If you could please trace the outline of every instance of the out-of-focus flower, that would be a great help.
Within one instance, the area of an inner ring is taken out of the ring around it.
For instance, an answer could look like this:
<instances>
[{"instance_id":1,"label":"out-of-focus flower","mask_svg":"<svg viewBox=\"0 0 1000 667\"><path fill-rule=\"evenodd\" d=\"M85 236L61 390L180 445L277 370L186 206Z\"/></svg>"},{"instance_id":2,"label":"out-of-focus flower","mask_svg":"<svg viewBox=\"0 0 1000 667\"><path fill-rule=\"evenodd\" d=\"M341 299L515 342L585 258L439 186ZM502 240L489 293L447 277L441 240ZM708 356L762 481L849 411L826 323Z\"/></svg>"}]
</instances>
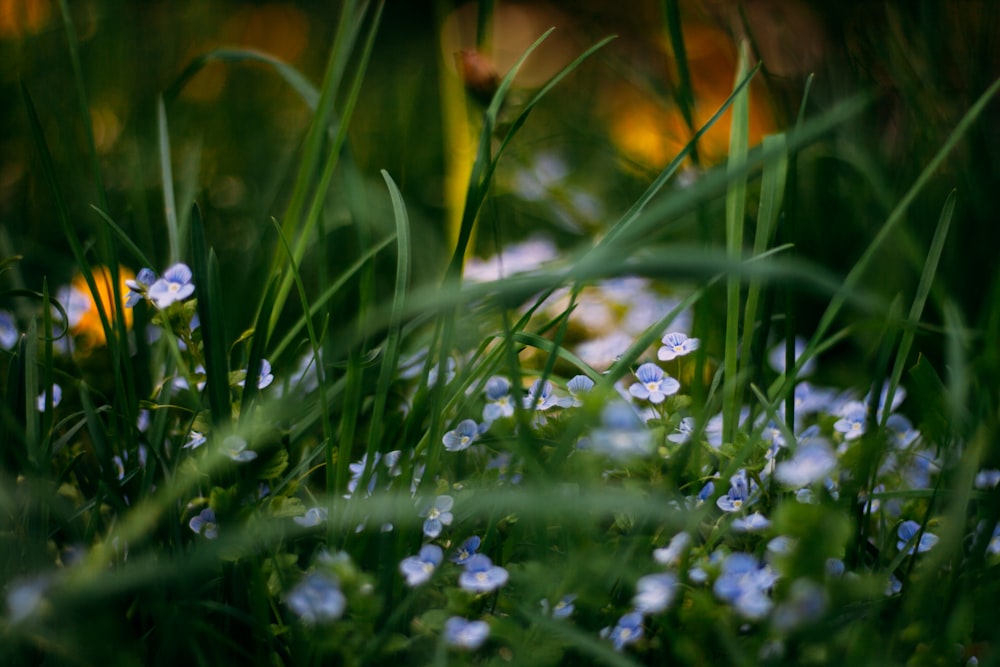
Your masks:
<instances>
[{"instance_id":1,"label":"out-of-focus flower","mask_svg":"<svg viewBox=\"0 0 1000 667\"><path fill-rule=\"evenodd\" d=\"M621 459L648 455L653 449L652 433L642 422L631 406L622 401L614 401L604 407L601 414L601 423L599 427L592 429L589 440L589 446L595 451L612 457Z\"/></svg>"},{"instance_id":2,"label":"out-of-focus flower","mask_svg":"<svg viewBox=\"0 0 1000 667\"><path fill-rule=\"evenodd\" d=\"M640 612L636 611L625 614L621 617L615 627L608 632L601 634L608 637L612 642L616 651L621 651L627 645L635 643L642 638L644 631L642 626L643 616Z\"/></svg>"},{"instance_id":3,"label":"out-of-focus flower","mask_svg":"<svg viewBox=\"0 0 1000 667\"><path fill-rule=\"evenodd\" d=\"M406 579L407 585L413 587L420 585L428 581L437 567L441 564L443 557L442 549L438 546L433 544L426 544L421 549L418 555L405 558L400 562L399 569Z\"/></svg>"},{"instance_id":4,"label":"out-of-focus flower","mask_svg":"<svg viewBox=\"0 0 1000 667\"><path fill-rule=\"evenodd\" d=\"M300 526L308 528L317 526L326 521L328 516L328 510L323 507L310 507L303 516L299 516L293 517L293 521Z\"/></svg>"},{"instance_id":5,"label":"out-of-focus flower","mask_svg":"<svg viewBox=\"0 0 1000 667\"><path fill-rule=\"evenodd\" d=\"M189 522L190 529L197 534L201 535L208 539L216 539L218 535L218 526L216 522L216 515L213 509L207 508L202 510L199 514L191 518Z\"/></svg>"},{"instance_id":6,"label":"out-of-focus flower","mask_svg":"<svg viewBox=\"0 0 1000 667\"><path fill-rule=\"evenodd\" d=\"M773 605L768 593L778 577L768 565L761 565L753 555L738 552L732 554L723 562L720 575L712 589L719 598L731 604L738 613L750 620L759 620L769 613Z\"/></svg>"},{"instance_id":7,"label":"out-of-focus flower","mask_svg":"<svg viewBox=\"0 0 1000 667\"><path fill-rule=\"evenodd\" d=\"M632 601L635 609L643 614L655 614L665 611L673 601L676 595L678 580L676 575L670 571L665 573L651 574L640 578L637 583L637 592Z\"/></svg>"},{"instance_id":8,"label":"out-of-focus flower","mask_svg":"<svg viewBox=\"0 0 1000 667\"><path fill-rule=\"evenodd\" d=\"M340 618L346 607L346 598L340 589L338 580L331 575L315 572L311 572L286 595L286 604L306 625L313 625L330 622Z\"/></svg>"},{"instance_id":9,"label":"out-of-focus flower","mask_svg":"<svg viewBox=\"0 0 1000 667\"><path fill-rule=\"evenodd\" d=\"M490 632L489 625L483 620L469 621L460 617L451 617L445 622L444 633L444 639L449 646L465 650L474 650L479 648L489 636Z\"/></svg>"},{"instance_id":10,"label":"out-of-focus flower","mask_svg":"<svg viewBox=\"0 0 1000 667\"><path fill-rule=\"evenodd\" d=\"M475 421L470 419L467 419L462 421L452 430L444 434L443 441L444 448L448 451L461 451L466 449L479 437L479 427Z\"/></svg>"},{"instance_id":11,"label":"out-of-focus flower","mask_svg":"<svg viewBox=\"0 0 1000 667\"><path fill-rule=\"evenodd\" d=\"M592 390L595 384L593 380L585 375L576 375L568 381L566 386L569 396L561 398L559 403L561 407L579 407L583 405L582 395L587 393Z\"/></svg>"},{"instance_id":12,"label":"out-of-focus flower","mask_svg":"<svg viewBox=\"0 0 1000 667\"><path fill-rule=\"evenodd\" d=\"M39 576L29 579L21 580L10 583L7 588L6 604L8 614L7 618L10 625L14 625L27 619L42 609L45 603L45 594L51 584L51 578L43 576Z\"/></svg>"},{"instance_id":13,"label":"out-of-focus flower","mask_svg":"<svg viewBox=\"0 0 1000 667\"><path fill-rule=\"evenodd\" d=\"M799 488L811 485L827 476L836 468L837 458L831 448L821 441L816 441L799 447L792 459L779 463L775 471L775 478L784 485L793 488Z\"/></svg>"},{"instance_id":14,"label":"out-of-focus flower","mask_svg":"<svg viewBox=\"0 0 1000 667\"><path fill-rule=\"evenodd\" d=\"M260 359L260 371L257 380L257 385L258 389L263 389L269 386L274 381L274 376L272 373L271 365L267 359ZM238 385L242 387L245 386L245 379L238 381Z\"/></svg>"},{"instance_id":15,"label":"out-of-focus flower","mask_svg":"<svg viewBox=\"0 0 1000 667\"><path fill-rule=\"evenodd\" d=\"M0 311L0 346L4 349L12 349L19 339L20 334L13 314L7 311Z\"/></svg>"},{"instance_id":16,"label":"out-of-focus flower","mask_svg":"<svg viewBox=\"0 0 1000 667\"><path fill-rule=\"evenodd\" d=\"M257 453L252 450L248 449L248 444L245 439L237 435L233 434L225 438L222 442L221 449L222 453L234 461L239 462L246 462L251 461L257 458Z\"/></svg>"},{"instance_id":17,"label":"out-of-focus flower","mask_svg":"<svg viewBox=\"0 0 1000 667\"><path fill-rule=\"evenodd\" d=\"M539 602L544 615L551 615L552 618L569 618L575 609L575 600L577 596L572 594L568 594L563 596L555 605L551 605L547 599L544 599Z\"/></svg>"},{"instance_id":18,"label":"out-of-focus flower","mask_svg":"<svg viewBox=\"0 0 1000 667\"><path fill-rule=\"evenodd\" d=\"M466 560L465 571L459 576L459 585L465 590L477 593L486 593L491 592L503 586L509 578L509 574L505 568L494 565L490 559L483 554L477 554Z\"/></svg>"},{"instance_id":19,"label":"out-of-focus flower","mask_svg":"<svg viewBox=\"0 0 1000 667\"><path fill-rule=\"evenodd\" d=\"M920 532L921 528L920 524L915 521L907 520L900 525L897 531L898 540L897 543L897 549L902 552L911 540ZM928 532L924 531L920 537L919 542L915 545L911 545L906 551L906 553L912 555L915 549L917 553L922 553L930 550L939 540L938 536Z\"/></svg>"},{"instance_id":20,"label":"out-of-focus flower","mask_svg":"<svg viewBox=\"0 0 1000 667\"><path fill-rule=\"evenodd\" d=\"M449 558L451 562L459 564L465 564L472 556L476 554L481 543L481 537L473 535L466 540Z\"/></svg>"},{"instance_id":21,"label":"out-of-focus flower","mask_svg":"<svg viewBox=\"0 0 1000 667\"><path fill-rule=\"evenodd\" d=\"M511 387L510 382L502 376L493 376L487 382L484 389L487 401L483 409L483 418L488 424L502 417L511 417L514 413L514 407L510 393Z\"/></svg>"},{"instance_id":22,"label":"out-of-focus flower","mask_svg":"<svg viewBox=\"0 0 1000 667\"><path fill-rule=\"evenodd\" d=\"M54 408L58 406L61 401L62 395L62 391L61 386L57 384L53 384L50 390L43 391L36 399L36 406L39 412L44 412L46 407L46 400L51 392L52 407Z\"/></svg>"},{"instance_id":23,"label":"out-of-focus flower","mask_svg":"<svg viewBox=\"0 0 1000 667\"><path fill-rule=\"evenodd\" d=\"M426 537L433 539L439 536L444 526L452 524L453 516L450 510L452 509L454 500L450 495L441 495L434 499L434 501L427 506L420 515L426 517L423 526L423 532Z\"/></svg>"},{"instance_id":24,"label":"out-of-focus flower","mask_svg":"<svg viewBox=\"0 0 1000 667\"><path fill-rule=\"evenodd\" d=\"M682 532L675 535L666 547L654 549L653 557L656 562L665 566L676 566L680 561L683 554L691 543L691 537L687 532Z\"/></svg>"}]
</instances>

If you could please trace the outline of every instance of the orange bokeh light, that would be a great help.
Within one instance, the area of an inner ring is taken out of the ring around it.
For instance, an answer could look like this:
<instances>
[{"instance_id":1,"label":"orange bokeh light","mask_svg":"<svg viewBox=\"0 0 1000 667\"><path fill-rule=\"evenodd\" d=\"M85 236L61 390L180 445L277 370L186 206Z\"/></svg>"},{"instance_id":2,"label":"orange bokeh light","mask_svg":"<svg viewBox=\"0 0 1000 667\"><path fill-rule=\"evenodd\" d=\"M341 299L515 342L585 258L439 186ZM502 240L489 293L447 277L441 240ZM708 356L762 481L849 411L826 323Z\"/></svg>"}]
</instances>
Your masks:
<instances>
[{"instance_id":1,"label":"orange bokeh light","mask_svg":"<svg viewBox=\"0 0 1000 667\"><path fill-rule=\"evenodd\" d=\"M110 270L104 266L93 267L93 277L96 285L101 306L109 318L113 318L117 314L123 317L126 329L131 329L133 318L132 309L124 307L124 296L129 290L125 281L134 280L135 276L131 270L123 266L118 269L118 287L114 287ZM86 350L107 343L97 304L83 274L77 274L73 279L71 285L74 291L83 296L87 297L86 308L71 329L71 333L78 338L82 349ZM117 301L117 305L113 313L111 305Z\"/></svg>"}]
</instances>

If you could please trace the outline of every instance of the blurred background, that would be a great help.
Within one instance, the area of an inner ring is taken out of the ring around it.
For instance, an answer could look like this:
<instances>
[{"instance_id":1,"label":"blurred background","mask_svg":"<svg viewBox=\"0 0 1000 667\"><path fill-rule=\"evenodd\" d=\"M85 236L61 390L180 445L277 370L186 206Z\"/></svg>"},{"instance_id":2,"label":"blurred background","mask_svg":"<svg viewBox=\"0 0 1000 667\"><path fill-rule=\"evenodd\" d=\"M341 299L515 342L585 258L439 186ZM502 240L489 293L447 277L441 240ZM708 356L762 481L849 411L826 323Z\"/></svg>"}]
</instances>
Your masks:
<instances>
[{"instance_id":1,"label":"blurred background","mask_svg":"<svg viewBox=\"0 0 1000 667\"><path fill-rule=\"evenodd\" d=\"M490 27L478 40L475 3L388 1L385 6L375 48L349 134L349 151L364 183L335 182L314 254L327 267L351 261L357 211L346 204L345 191L361 198L368 224L378 231L393 225L379 170L386 169L401 187L415 227L417 280L436 280L445 267L482 110L497 81L529 45L551 26L557 28L517 77L508 116L559 69L604 36L619 37L560 84L535 110L502 163L487 210L493 231L475 238L479 252L541 232L569 246L608 228L732 91L738 40L746 37L763 66L752 91L751 140L789 127L797 116L809 74L816 75L805 111L809 118L856 94L874 95L864 113L799 156L793 237L801 256L843 276L968 107L1000 73L1000 6L992 1L742 0L496 2ZM75 271L30 132L19 85L24 85L35 101L78 234L92 243L102 222L91 207L99 201L86 146L86 122L92 127L111 216L162 270L168 260L157 132L157 102L194 58L221 46L256 48L292 65L319 86L335 33L339 2L286 2L71 0L67 3L78 40L90 118L81 118L60 4L55 0L0 0L0 255L25 257L5 287L67 283ZM270 220L283 216L311 112L290 86L265 65L211 63L165 101L177 202L197 200L222 265L224 294L259 293L276 244ZM1000 133L994 101L909 211L906 226L865 284L889 296L914 286L944 200L951 189L959 188L955 224L941 265L940 292L956 299L972 325L986 321L997 302L996 205ZM697 157L671 187L680 188L726 158L728 117L699 142ZM677 102L685 92L664 16L675 7L681 22L690 73L690 114ZM722 240L722 202L690 229L691 239ZM800 295L803 331L826 301ZM241 328L252 298L226 304Z\"/></svg>"}]
</instances>

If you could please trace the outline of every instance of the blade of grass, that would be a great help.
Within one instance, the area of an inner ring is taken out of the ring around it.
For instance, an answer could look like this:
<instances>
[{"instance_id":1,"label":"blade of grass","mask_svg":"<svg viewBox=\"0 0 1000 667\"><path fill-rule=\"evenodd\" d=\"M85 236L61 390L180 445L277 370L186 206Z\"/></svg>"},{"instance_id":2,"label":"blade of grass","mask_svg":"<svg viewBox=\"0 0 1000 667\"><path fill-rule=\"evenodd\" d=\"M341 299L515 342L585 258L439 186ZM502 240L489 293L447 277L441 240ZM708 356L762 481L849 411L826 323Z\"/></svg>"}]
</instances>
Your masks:
<instances>
[{"instance_id":1,"label":"blade of grass","mask_svg":"<svg viewBox=\"0 0 1000 667\"><path fill-rule=\"evenodd\" d=\"M727 172L730 176L726 196L726 242L727 254L734 259L742 256L743 232L746 198L746 175L744 169L747 160L749 124L749 87L744 87L735 99L733 104ZM724 361L723 404L723 442L734 442L742 395L738 362L738 353L740 322L740 281L738 276L730 275L727 279ZM740 46L735 87L746 77L748 66L748 46L744 41ZM752 327L753 322L743 322L744 327Z\"/></svg>"},{"instance_id":2,"label":"blade of grass","mask_svg":"<svg viewBox=\"0 0 1000 667\"><path fill-rule=\"evenodd\" d=\"M169 132L164 100L161 95L157 101L157 132L162 193L164 202L164 211L168 240L168 267L181 261L181 239L179 230L173 178ZM147 263L143 265L152 268L152 264Z\"/></svg>"},{"instance_id":3,"label":"blade of grass","mask_svg":"<svg viewBox=\"0 0 1000 667\"><path fill-rule=\"evenodd\" d=\"M191 213L192 272L197 291L197 311L199 316L204 352L204 362L206 377L206 391L213 423L217 426L230 426L232 417L232 408L230 400L229 374L224 315L222 309L222 299L214 250L207 247L204 228L199 207L193 206Z\"/></svg>"},{"instance_id":4,"label":"blade of grass","mask_svg":"<svg viewBox=\"0 0 1000 667\"><path fill-rule=\"evenodd\" d=\"M903 332L891 374L884 403L888 406L893 404L893 399L906 365L916 333L916 328L920 321L936 272L948 233L956 202L956 192L952 190L944 205L925 262L910 311L905 323ZM880 425L884 429L892 410L884 410Z\"/></svg>"}]
</instances>

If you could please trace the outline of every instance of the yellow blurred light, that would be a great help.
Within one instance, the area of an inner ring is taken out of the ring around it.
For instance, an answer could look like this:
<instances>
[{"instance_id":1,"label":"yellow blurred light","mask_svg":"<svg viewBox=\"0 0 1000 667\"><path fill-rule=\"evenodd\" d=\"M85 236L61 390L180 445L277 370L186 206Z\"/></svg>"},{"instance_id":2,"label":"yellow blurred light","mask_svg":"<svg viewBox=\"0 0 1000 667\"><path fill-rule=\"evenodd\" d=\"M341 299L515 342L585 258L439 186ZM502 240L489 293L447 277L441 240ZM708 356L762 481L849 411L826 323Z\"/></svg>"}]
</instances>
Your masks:
<instances>
[{"instance_id":1,"label":"yellow blurred light","mask_svg":"<svg viewBox=\"0 0 1000 667\"><path fill-rule=\"evenodd\" d=\"M111 322L117 316L122 316L127 330L131 329L133 318L132 308L125 308L123 295L129 291L126 281L135 279L135 274L129 269L123 266L119 267L117 289L113 283L110 270L105 265L93 268L93 276L101 306ZM82 350L86 351L96 346L105 345L107 341L96 301L83 274L77 274L72 281L72 288L88 299L87 308L71 329L71 333L78 338ZM116 307L112 310L113 303L117 303Z\"/></svg>"},{"instance_id":2,"label":"yellow blurred light","mask_svg":"<svg viewBox=\"0 0 1000 667\"><path fill-rule=\"evenodd\" d=\"M40 32L48 22L51 14L51 0L0 0L0 38L17 38Z\"/></svg>"}]
</instances>

